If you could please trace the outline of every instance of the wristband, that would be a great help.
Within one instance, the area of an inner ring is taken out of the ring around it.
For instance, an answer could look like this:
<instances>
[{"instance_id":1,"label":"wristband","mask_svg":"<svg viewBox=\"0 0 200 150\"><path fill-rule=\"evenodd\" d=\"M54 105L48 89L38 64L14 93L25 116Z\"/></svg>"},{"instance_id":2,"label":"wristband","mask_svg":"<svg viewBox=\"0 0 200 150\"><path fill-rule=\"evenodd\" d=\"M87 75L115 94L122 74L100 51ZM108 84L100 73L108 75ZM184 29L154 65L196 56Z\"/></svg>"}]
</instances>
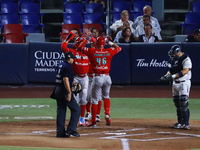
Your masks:
<instances>
[{"instance_id":1,"label":"wristband","mask_svg":"<svg viewBox=\"0 0 200 150\"><path fill-rule=\"evenodd\" d=\"M181 71L177 74L179 74L179 77L183 77L183 75Z\"/></svg>"},{"instance_id":2,"label":"wristband","mask_svg":"<svg viewBox=\"0 0 200 150\"><path fill-rule=\"evenodd\" d=\"M176 74L173 74L172 76L173 80L176 76Z\"/></svg>"},{"instance_id":3,"label":"wristband","mask_svg":"<svg viewBox=\"0 0 200 150\"><path fill-rule=\"evenodd\" d=\"M110 41L107 43L112 46L113 44L114 46L114 43Z\"/></svg>"}]
</instances>

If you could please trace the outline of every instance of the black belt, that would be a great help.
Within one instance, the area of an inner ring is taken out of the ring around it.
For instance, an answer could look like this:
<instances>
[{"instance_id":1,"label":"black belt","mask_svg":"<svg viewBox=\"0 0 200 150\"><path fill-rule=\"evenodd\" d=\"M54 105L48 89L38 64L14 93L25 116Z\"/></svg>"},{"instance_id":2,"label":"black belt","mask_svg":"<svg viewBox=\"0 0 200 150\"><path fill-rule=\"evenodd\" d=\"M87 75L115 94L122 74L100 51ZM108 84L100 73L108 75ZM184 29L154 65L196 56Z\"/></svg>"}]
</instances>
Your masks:
<instances>
[{"instance_id":1,"label":"black belt","mask_svg":"<svg viewBox=\"0 0 200 150\"><path fill-rule=\"evenodd\" d=\"M185 82L185 80L181 81L175 81L175 83L178 83Z\"/></svg>"}]
</instances>

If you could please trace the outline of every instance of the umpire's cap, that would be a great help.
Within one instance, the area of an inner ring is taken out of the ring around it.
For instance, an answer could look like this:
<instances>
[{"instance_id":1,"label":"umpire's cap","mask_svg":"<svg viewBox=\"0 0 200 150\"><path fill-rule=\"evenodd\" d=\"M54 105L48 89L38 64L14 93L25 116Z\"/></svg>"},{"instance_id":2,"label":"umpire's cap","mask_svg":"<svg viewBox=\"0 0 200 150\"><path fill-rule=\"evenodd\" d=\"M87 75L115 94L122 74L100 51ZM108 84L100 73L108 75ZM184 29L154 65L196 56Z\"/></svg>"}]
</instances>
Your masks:
<instances>
[{"instance_id":1,"label":"umpire's cap","mask_svg":"<svg viewBox=\"0 0 200 150\"><path fill-rule=\"evenodd\" d=\"M73 54L72 52L66 52L65 55L65 60L69 59L70 58L76 59L74 58L76 58Z\"/></svg>"}]
</instances>

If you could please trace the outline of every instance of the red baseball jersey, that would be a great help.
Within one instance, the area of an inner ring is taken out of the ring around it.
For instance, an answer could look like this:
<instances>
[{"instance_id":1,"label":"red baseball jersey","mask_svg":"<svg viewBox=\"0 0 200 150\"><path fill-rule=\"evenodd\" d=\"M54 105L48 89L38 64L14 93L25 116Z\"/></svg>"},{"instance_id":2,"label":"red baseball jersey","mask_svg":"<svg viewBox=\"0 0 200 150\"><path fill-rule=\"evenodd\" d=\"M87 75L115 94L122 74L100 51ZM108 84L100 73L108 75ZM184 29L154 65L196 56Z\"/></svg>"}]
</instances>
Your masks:
<instances>
[{"instance_id":1,"label":"red baseball jersey","mask_svg":"<svg viewBox=\"0 0 200 150\"><path fill-rule=\"evenodd\" d=\"M113 47L105 49L97 49L93 47L93 48L82 47L82 52L88 56L90 60L94 73L103 74L109 73L111 64L112 57L116 54L120 52L122 48L120 47L113 48L115 47Z\"/></svg>"},{"instance_id":2,"label":"red baseball jersey","mask_svg":"<svg viewBox=\"0 0 200 150\"><path fill-rule=\"evenodd\" d=\"M75 60L74 58L74 63L72 65L74 74L76 75L77 74L81 75L86 74L88 73L89 69L89 60L88 56L83 54L82 52L78 51L77 51L74 49L68 48L67 45L68 47L68 43L64 42L63 42L61 46L62 52L64 53L68 52L72 52L73 54L76 58Z\"/></svg>"}]
</instances>

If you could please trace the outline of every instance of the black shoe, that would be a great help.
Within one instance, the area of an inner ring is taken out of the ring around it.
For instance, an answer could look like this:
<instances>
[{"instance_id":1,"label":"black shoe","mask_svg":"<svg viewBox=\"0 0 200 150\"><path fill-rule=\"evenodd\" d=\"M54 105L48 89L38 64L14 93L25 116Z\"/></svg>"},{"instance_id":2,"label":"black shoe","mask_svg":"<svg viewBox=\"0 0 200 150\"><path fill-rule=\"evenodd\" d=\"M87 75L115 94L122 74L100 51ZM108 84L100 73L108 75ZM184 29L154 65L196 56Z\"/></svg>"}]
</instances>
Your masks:
<instances>
[{"instance_id":1,"label":"black shoe","mask_svg":"<svg viewBox=\"0 0 200 150\"><path fill-rule=\"evenodd\" d=\"M75 131L66 131L66 137L70 137L70 135L77 136L75 137L80 137L79 133Z\"/></svg>"},{"instance_id":2,"label":"black shoe","mask_svg":"<svg viewBox=\"0 0 200 150\"><path fill-rule=\"evenodd\" d=\"M66 134L62 134L62 135L57 134L56 137L59 138L65 138L66 136Z\"/></svg>"}]
</instances>

